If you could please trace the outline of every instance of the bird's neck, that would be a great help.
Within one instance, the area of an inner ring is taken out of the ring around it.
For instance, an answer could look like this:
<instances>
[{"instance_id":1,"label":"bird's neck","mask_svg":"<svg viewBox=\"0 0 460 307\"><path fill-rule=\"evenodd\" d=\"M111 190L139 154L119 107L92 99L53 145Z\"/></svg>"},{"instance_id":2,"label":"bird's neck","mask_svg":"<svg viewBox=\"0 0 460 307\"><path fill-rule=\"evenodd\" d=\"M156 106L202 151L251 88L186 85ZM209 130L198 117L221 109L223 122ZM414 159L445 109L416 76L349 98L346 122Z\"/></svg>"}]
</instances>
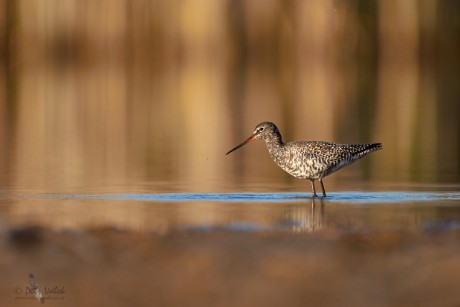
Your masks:
<instances>
[{"instance_id":1,"label":"bird's neck","mask_svg":"<svg viewBox=\"0 0 460 307\"><path fill-rule=\"evenodd\" d=\"M284 146L281 135L279 134L275 134L268 138L265 138L264 140L268 149L270 153L271 155L273 150L274 151L278 150L282 147Z\"/></svg>"}]
</instances>

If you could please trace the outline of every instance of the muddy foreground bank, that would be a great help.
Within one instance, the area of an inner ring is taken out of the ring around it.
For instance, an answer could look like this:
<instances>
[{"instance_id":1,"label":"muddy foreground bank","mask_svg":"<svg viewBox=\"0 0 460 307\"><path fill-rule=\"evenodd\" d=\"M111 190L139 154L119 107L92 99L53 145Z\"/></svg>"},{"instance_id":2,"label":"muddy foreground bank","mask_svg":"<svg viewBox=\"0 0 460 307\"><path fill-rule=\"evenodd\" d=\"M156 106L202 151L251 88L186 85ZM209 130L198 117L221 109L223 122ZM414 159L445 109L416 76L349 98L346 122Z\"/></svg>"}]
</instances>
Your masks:
<instances>
[{"instance_id":1,"label":"muddy foreground bank","mask_svg":"<svg viewBox=\"0 0 460 307\"><path fill-rule=\"evenodd\" d=\"M162 235L152 233L123 231L115 229L64 230L59 231L35 227L3 230L1 242L2 250L1 262L0 293L5 306L38 304L30 293L28 275L32 273L47 304L71 306L95 305L102 306L176 306L181 305L210 306L447 306L460 305L460 231L441 233L411 233L405 232L350 234L327 232L300 234L260 232L200 231L175 231Z\"/></svg>"}]
</instances>

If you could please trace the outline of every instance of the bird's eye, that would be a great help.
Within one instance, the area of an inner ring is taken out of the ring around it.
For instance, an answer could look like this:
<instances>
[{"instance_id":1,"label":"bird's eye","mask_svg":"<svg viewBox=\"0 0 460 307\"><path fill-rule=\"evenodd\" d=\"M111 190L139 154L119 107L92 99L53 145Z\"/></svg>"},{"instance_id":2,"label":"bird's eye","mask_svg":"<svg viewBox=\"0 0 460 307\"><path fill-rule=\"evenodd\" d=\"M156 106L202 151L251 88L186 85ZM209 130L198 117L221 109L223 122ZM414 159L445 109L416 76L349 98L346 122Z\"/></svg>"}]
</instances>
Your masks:
<instances>
[{"instance_id":1,"label":"bird's eye","mask_svg":"<svg viewBox=\"0 0 460 307\"><path fill-rule=\"evenodd\" d=\"M262 132L264 129L264 127L261 127L257 128L258 133L259 132Z\"/></svg>"}]
</instances>

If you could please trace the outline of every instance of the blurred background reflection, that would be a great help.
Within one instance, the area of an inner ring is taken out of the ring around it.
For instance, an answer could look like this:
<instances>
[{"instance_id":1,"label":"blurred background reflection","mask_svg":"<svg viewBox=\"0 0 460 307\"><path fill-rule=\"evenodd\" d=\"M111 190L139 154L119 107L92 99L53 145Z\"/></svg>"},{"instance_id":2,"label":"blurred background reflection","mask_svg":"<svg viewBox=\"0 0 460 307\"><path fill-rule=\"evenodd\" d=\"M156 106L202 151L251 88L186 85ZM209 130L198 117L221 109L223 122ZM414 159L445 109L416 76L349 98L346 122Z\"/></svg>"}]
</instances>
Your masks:
<instances>
[{"instance_id":1,"label":"blurred background reflection","mask_svg":"<svg viewBox=\"0 0 460 307\"><path fill-rule=\"evenodd\" d=\"M43 191L117 190L220 191L241 189L251 182L251 190L268 189L270 182L295 182L275 166L261 144L248 146L228 158L224 153L248 136L259 121L275 121L286 140L300 139L333 141L343 143L382 142L386 148L327 180L340 187L346 186L347 179L386 182L458 182L460 175L460 2L427 0L347 1L220 0L150 1L107 0L91 1L62 0L24 1L0 0L0 7L0 178L2 187Z\"/></svg>"}]
</instances>

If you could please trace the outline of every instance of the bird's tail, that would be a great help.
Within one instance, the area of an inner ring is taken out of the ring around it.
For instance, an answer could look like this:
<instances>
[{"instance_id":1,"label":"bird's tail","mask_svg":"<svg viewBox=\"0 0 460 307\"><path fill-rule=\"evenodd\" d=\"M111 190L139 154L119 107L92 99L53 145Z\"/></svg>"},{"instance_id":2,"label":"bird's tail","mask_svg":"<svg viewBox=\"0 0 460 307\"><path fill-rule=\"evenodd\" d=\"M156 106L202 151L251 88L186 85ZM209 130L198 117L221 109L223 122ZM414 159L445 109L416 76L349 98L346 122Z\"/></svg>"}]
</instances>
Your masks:
<instances>
[{"instance_id":1,"label":"bird's tail","mask_svg":"<svg viewBox=\"0 0 460 307\"><path fill-rule=\"evenodd\" d=\"M363 156L371 152L383 149L382 143L375 143L371 144L367 144L363 146L356 152L355 153L356 155Z\"/></svg>"},{"instance_id":2,"label":"bird's tail","mask_svg":"<svg viewBox=\"0 0 460 307\"><path fill-rule=\"evenodd\" d=\"M369 144L368 149L370 151L374 151L378 150L383 149L383 147L382 143L372 143L374 144Z\"/></svg>"}]
</instances>

